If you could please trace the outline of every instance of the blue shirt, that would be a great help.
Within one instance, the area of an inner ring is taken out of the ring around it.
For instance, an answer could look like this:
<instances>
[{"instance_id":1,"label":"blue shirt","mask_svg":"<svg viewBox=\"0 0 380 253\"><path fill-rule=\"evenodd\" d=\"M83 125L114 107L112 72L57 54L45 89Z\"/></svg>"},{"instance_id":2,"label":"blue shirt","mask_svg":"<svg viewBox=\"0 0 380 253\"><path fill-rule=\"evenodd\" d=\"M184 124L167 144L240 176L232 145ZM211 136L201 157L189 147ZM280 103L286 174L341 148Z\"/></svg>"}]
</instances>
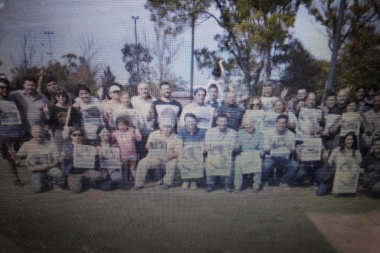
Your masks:
<instances>
[{"instance_id":1,"label":"blue shirt","mask_svg":"<svg viewBox=\"0 0 380 253\"><path fill-rule=\"evenodd\" d=\"M242 129L238 131L237 136L237 141L241 143L242 143L242 147L240 149L242 152L250 150L262 150L263 148L263 136L261 132L254 129L252 135L248 133L245 129Z\"/></svg>"},{"instance_id":2,"label":"blue shirt","mask_svg":"<svg viewBox=\"0 0 380 253\"><path fill-rule=\"evenodd\" d=\"M186 126L182 128L178 134L178 138L184 142L184 143L189 142L204 142L206 133L206 131L205 129L201 129L197 127L196 128L195 132L192 134L188 131Z\"/></svg>"}]
</instances>

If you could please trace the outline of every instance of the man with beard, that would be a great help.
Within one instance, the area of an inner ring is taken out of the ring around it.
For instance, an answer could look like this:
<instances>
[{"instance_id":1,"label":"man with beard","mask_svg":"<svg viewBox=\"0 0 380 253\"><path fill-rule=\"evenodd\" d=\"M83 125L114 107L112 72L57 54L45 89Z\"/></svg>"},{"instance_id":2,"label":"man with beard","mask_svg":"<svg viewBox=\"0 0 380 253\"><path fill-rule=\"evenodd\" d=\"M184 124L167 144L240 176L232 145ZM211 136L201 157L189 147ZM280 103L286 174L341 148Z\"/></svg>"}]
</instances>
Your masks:
<instances>
[{"instance_id":1,"label":"man with beard","mask_svg":"<svg viewBox=\"0 0 380 253\"><path fill-rule=\"evenodd\" d=\"M217 113L220 114L226 114L228 118L227 125L228 127L234 129L232 130L238 131L241 125L241 122L245 111L241 108L238 105L236 101L236 97L235 93L231 92L227 92L227 104L221 106L217 109Z\"/></svg>"},{"instance_id":2,"label":"man with beard","mask_svg":"<svg viewBox=\"0 0 380 253\"><path fill-rule=\"evenodd\" d=\"M178 119L181 114L182 110L182 106L179 102L172 98L171 93L171 84L168 82L162 82L159 87L160 87L160 92L161 98L153 102L151 108L147 117L147 122L154 120L154 129L159 129L159 123L162 118L168 118L168 117L172 118L175 123L173 130L176 134L177 130L177 123Z\"/></svg>"},{"instance_id":3,"label":"man with beard","mask_svg":"<svg viewBox=\"0 0 380 253\"><path fill-rule=\"evenodd\" d=\"M37 91L36 79L32 77L25 77L23 83L23 90L19 90L11 92L9 96L11 100L15 101L20 111L24 130L29 140L31 136L31 126L37 124L44 125L47 123L47 119L45 115L44 110L50 103L46 97L42 94Z\"/></svg>"}]
</instances>

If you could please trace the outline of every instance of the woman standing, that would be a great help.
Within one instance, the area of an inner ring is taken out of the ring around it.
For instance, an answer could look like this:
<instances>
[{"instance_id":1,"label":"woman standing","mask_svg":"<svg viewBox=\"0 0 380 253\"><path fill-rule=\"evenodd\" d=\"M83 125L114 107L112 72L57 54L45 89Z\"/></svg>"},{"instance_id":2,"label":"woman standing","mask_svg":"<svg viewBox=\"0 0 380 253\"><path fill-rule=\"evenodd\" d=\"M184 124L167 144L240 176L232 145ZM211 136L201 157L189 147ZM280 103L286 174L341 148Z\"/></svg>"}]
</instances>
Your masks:
<instances>
[{"instance_id":1,"label":"woman standing","mask_svg":"<svg viewBox=\"0 0 380 253\"><path fill-rule=\"evenodd\" d=\"M62 135L64 128L67 127L80 126L81 122L80 121L80 113L76 108L72 107L67 93L63 91L54 94L53 99L53 105L49 108L45 107L44 109L46 118L47 116L49 126L52 130L57 147L59 152L61 152L64 139Z\"/></svg>"}]
</instances>

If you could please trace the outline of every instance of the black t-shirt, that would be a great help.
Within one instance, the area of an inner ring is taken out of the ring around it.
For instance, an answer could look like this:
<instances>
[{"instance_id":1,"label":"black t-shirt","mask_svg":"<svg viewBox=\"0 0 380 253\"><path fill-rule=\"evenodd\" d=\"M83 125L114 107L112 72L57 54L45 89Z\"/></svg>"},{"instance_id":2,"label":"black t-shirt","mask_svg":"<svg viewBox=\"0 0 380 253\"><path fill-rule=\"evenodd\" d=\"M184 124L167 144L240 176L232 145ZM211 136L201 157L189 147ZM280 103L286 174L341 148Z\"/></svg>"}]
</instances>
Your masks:
<instances>
[{"instance_id":1,"label":"black t-shirt","mask_svg":"<svg viewBox=\"0 0 380 253\"><path fill-rule=\"evenodd\" d=\"M380 176L380 158L376 158L373 154L374 153L370 153L364 158L360 164L360 167L365 169L365 173L368 178Z\"/></svg>"},{"instance_id":2,"label":"black t-shirt","mask_svg":"<svg viewBox=\"0 0 380 253\"><path fill-rule=\"evenodd\" d=\"M160 118L167 117L169 117L175 119L175 124L174 129L173 129L175 133L177 129L177 122L182 112L182 107L180 103L174 99L169 102L166 102L160 99L156 100L152 103L152 104L154 111L154 122L153 126L155 130L159 130L159 124Z\"/></svg>"},{"instance_id":3,"label":"black t-shirt","mask_svg":"<svg viewBox=\"0 0 380 253\"><path fill-rule=\"evenodd\" d=\"M67 117L68 109L66 108L59 107L55 105L54 105L49 108L50 116L48 123L51 127L52 125L52 129L55 130L57 129L62 130L65 125ZM80 113L76 108L72 107L71 106L70 116L68 124L68 126L80 126L81 124L81 118Z\"/></svg>"}]
</instances>

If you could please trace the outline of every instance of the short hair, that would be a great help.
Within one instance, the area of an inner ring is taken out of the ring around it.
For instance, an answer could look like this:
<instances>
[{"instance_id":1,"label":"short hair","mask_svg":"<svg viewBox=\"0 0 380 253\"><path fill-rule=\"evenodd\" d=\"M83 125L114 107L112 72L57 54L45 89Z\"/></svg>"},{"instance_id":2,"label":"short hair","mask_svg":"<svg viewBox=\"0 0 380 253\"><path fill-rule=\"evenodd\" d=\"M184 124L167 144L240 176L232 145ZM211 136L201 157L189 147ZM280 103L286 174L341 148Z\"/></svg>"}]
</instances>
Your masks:
<instances>
[{"instance_id":1,"label":"short hair","mask_svg":"<svg viewBox=\"0 0 380 253\"><path fill-rule=\"evenodd\" d=\"M219 90L216 84L212 83L214 84L210 84L208 88L208 90L209 92L211 88L213 88L217 89L217 92Z\"/></svg>"},{"instance_id":2,"label":"short hair","mask_svg":"<svg viewBox=\"0 0 380 253\"><path fill-rule=\"evenodd\" d=\"M289 121L289 117L286 115L280 114L282 115L278 115L276 119L276 123L277 122L281 119L285 119L287 123Z\"/></svg>"},{"instance_id":3,"label":"short hair","mask_svg":"<svg viewBox=\"0 0 380 253\"><path fill-rule=\"evenodd\" d=\"M194 97L199 91L204 91L206 96L207 94L207 93L206 89L205 89L201 87L200 87L196 89L195 90L193 93Z\"/></svg>"},{"instance_id":4,"label":"short hair","mask_svg":"<svg viewBox=\"0 0 380 253\"><path fill-rule=\"evenodd\" d=\"M169 85L171 88L171 84L169 82L165 81L161 82L159 85L160 90L161 88L161 87L165 85Z\"/></svg>"},{"instance_id":5,"label":"short hair","mask_svg":"<svg viewBox=\"0 0 380 253\"><path fill-rule=\"evenodd\" d=\"M0 82L5 84L9 86L10 85L10 81L6 78L4 77L0 77Z\"/></svg>"},{"instance_id":6,"label":"short hair","mask_svg":"<svg viewBox=\"0 0 380 253\"><path fill-rule=\"evenodd\" d=\"M217 116L218 120L220 118L224 118L228 119L228 117L226 113L219 113Z\"/></svg>"},{"instance_id":7,"label":"short hair","mask_svg":"<svg viewBox=\"0 0 380 253\"><path fill-rule=\"evenodd\" d=\"M37 84L37 81L35 77L31 76L27 76L23 78L23 82L28 81L29 81L33 82Z\"/></svg>"},{"instance_id":8,"label":"short hair","mask_svg":"<svg viewBox=\"0 0 380 253\"><path fill-rule=\"evenodd\" d=\"M365 93L366 89L364 86L358 86L355 91L356 92L357 92L361 89L363 89Z\"/></svg>"},{"instance_id":9,"label":"short hair","mask_svg":"<svg viewBox=\"0 0 380 253\"><path fill-rule=\"evenodd\" d=\"M58 82L57 78L53 75L51 74L49 75L47 75L45 79L46 84L47 83L54 82Z\"/></svg>"},{"instance_id":10,"label":"short hair","mask_svg":"<svg viewBox=\"0 0 380 253\"><path fill-rule=\"evenodd\" d=\"M379 136L377 137L376 137L372 140L371 145L372 146L373 146L375 142L380 141L380 136Z\"/></svg>"},{"instance_id":11,"label":"short hair","mask_svg":"<svg viewBox=\"0 0 380 253\"><path fill-rule=\"evenodd\" d=\"M185 120L187 117L190 117L196 120L197 120L197 118L195 114L193 113L186 113L184 117Z\"/></svg>"},{"instance_id":12,"label":"short hair","mask_svg":"<svg viewBox=\"0 0 380 253\"><path fill-rule=\"evenodd\" d=\"M91 93L90 89L85 85L83 84L78 84L77 87L77 96L79 96L79 92L82 90L84 90L88 92L89 93Z\"/></svg>"},{"instance_id":13,"label":"short hair","mask_svg":"<svg viewBox=\"0 0 380 253\"><path fill-rule=\"evenodd\" d=\"M138 84L137 87L141 87L139 86L145 85L149 88L150 88L149 84L142 82Z\"/></svg>"},{"instance_id":14,"label":"short hair","mask_svg":"<svg viewBox=\"0 0 380 253\"><path fill-rule=\"evenodd\" d=\"M69 134L72 135L73 133L78 131L82 133L80 134L84 135L82 136L85 137L85 132L83 128L76 126L72 127L71 127L69 131Z\"/></svg>"}]
</instances>

